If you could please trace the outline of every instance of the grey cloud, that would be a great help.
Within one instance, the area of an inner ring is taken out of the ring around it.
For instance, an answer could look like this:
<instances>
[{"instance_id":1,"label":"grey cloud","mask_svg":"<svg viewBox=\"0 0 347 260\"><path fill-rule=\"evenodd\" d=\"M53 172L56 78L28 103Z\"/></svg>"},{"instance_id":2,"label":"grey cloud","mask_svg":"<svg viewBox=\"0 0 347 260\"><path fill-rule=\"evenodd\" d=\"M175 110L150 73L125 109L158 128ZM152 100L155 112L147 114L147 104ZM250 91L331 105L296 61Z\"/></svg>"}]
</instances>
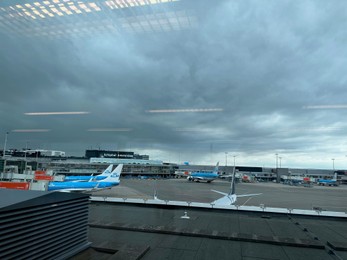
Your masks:
<instances>
[{"instance_id":1,"label":"grey cloud","mask_svg":"<svg viewBox=\"0 0 347 260\"><path fill-rule=\"evenodd\" d=\"M50 133L28 135L22 139L33 139L35 143L46 143L74 153L80 148L101 144L116 147L131 144L133 149L148 149L150 143L164 150L208 151L211 143L215 152L232 147L251 153L262 151L272 152L277 149L291 151L316 146L321 135L296 130L303 126L324 127L344 121L344 110L324 111L309 111L302 108L308 105L344 104L346 95L346 74L343 68L347 66L345 45L346 35L345 4L340 1L306 1L297 2L287 1L217 1L182 1L196 18L196 27L188 31L148 34L95 35L66 39L22 38L4 37L1 51L0 72L2 91L0 99L2 131L21 128L52 128ZM223 108L224 112L212 113L187 113L151 114L144 112L149 109L175 109L180 108ZM82 116L34 117L23 116L23 112L38 111L91 111L89 115ZM132 132L87 132L87 128L132 128ZM174 129L186 127L216 129L209 132L181 132ZM344 131L333 131L323 134L332 137L344 137ZM18 142L12 139L12 145L17 146L24 141L18 138Z\"/></svg>"}]
</instances>

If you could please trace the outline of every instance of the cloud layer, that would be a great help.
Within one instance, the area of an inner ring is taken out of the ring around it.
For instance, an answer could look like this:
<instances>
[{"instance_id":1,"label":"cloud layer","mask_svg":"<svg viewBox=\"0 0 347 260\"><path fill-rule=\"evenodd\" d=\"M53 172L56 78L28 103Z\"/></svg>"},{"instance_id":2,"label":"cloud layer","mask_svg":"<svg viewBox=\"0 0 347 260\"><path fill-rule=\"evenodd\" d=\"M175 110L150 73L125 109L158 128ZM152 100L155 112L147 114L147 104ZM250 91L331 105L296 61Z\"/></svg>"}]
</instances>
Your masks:
<instances>
[{"instance_id":1,"label":"cloud layer","mask_svg":"<svg viewBox=\"0 0 347 260\"><path fill-rule=\"evenodd\" d=\"M25 147L27 141L32 148L61 149L72 155L83 155L86 148L119 149L129 149L139 153L146 152L156 159L188 161L199 163L213 163L217 160L224 160L225 153L238 155L238 161L244 164L273 166L276 152L283 155L284 166L331 167L331 158L341 158L334 163L344 168L343 159L347 153L345 136L347 128L345 108L323 108L307 109L308 106L346 105L347 88L346 57L347 22L344 12L347 5L341 1L323 1L309 0L297 2L289 1L181 1L179 6L189 12L196 22L190 29L163 33L129 34L89 34L79 37L47 38L22 36L1 31L0 68L0 80L1 84L0 107L1 132L19 129L51 129L46 132L11 132L8 145L13 148ZM80 115L28 116L26 112L51 112L86 111L91 113ZM148 110L173 110L177 109L212 109L204 112L148 113ZM91 129L127 129L130 131L87 131ZM177 5L163 5L162 10L168 12Z\"/></svg>"}]
</instances>

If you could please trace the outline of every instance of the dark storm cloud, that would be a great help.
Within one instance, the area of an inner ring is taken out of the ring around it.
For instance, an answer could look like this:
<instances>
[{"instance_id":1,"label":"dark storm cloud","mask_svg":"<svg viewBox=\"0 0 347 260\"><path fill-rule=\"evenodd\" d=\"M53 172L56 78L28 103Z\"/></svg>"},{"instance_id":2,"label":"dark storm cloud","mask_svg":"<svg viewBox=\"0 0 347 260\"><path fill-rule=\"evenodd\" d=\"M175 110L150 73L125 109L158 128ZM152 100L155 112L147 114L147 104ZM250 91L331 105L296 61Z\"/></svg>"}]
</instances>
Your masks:
<instances>
[{"instance_id":1,"label":"dark storm cloud","mask_svg":"<svg viewBox=\"0 0 347 260\"><path fill-rule=\"evenodd\" d=\"M347 51L345 47L347 23L345 17L346 4L340 1L302 1L298 2L286 1L198 1L183 1L195 18L196 26L189 30L174 32L148 34L94 35L50 40L41 38L3 37L1 52L0 71L2 91L0 99L2 130L39 128L52 129L48 133L15 134L10 144L15 147L29 139L38 146L49 143L52 149L60 149L73 153L82 154L84 149L90 146L109 148L155 149L175 152L182 149L189 154L199 152L200 158L213 147L214 153L235 150L248 154L282 152L309 151L314 147L326 145L326 139L331 145L345 136L345 109L325 110L307 110L304 106L346 104L346 63ZM169 113L157 114L145 113L151 109L182 109L223 108L223 112L195 113ZM40 117L24 116L23 112L43 112L48 111L89 111L89 115ZM89 132L90 128L130 128L130 132ZM323 130L331 125L336 129Z\"/></svg>"}]
</instances>

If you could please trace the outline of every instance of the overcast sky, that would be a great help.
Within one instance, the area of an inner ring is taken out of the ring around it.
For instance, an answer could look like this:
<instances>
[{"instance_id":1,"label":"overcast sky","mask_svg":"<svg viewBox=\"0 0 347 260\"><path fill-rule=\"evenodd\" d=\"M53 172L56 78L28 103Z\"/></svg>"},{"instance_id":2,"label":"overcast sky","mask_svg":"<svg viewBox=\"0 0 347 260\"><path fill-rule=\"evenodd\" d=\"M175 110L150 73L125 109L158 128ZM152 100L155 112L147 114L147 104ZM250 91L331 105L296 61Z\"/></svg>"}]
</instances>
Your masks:
<instances>
[{"instance_id":1,"label":"overcast sky","mask_svg":"<svg viewBox=\"0 0 347 260\"><path fill-rule=\"evenodd\" d=\"M208 1L188 0L160 6L160 13L168 13L178 9L189 15L192 24L183 30L154 33L108 33L86 32L83 36L67 35L61 38L25 35L0 28L0 109L0 145L4 145L5 133L9 131L7 148L33 148L63 150L69 155L84 155L85 149L125 150L148 155L153 159L175 162L187 161L193 164L215 164L218 160L222 166L226 163L232 164L234 154L238 165L276 167L276 152L281 158L282 167L333 168L333 157L336 168L347 168L347 99L347 20L346 16L347 4L343 1L308 0L304 1ZM30 112L57 112L78 111L89 112L81 115L62 115L35 116L23 114ZM27 22L28 29L43 30L44 23ZM19 132L30 129L47 129L47 132ZM61 26L63 17L53 22ZM161 113L151 113L150 110L166 110ZM98 16L107 16L107 12L98 12ZM76 15L70 17L70 24L76 19Z\"/></svg>"}]
</instances>

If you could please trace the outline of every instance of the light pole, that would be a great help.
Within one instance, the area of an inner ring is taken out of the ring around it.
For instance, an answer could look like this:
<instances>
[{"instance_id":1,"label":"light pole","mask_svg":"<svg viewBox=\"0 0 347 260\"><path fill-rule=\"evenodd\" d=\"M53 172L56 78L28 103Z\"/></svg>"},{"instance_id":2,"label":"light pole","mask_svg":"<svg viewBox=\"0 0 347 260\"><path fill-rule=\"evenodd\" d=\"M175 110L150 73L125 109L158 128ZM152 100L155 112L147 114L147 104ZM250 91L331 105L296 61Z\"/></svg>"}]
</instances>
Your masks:
<instances>
[{"instance_id":1,"label":"light pole","mask_svg":"<svg viewBox=\"0 0 347 260\"><path fill-rule=\"evenodd\" d=\"M274 154L276 155L276 182L278 183L279 182L278 167L278 153Z\"/></svg>"},{"instance_id":2,"label":"light pole","mask_svg":"<svg viewBox=\"0 0 347 260\"><path fill-rule=\"evenodd\" d=\"M9 132L6 132L5 135L4 147L3 152L3 161L4 159L3 168L3 172L1 175L1 179L3 178L3 174L4 172L5 174L6 162L6 156L5 158L6 154L6 150L7 140Z\"/></svg>"},{"instance_id":3,"label":"light pole","mask_svg":"<svg viewBox=\"0 0 347 260\"><path fill-rule=\"evenodd\" d=\"M333 158L331 159L333 163L333 171L335 171L335 167L334 164L335 159Z\"/></svg>"},{"instance_id":4,"label":"light pole","mask_svg":"<svg viewBox=\"0 0 347 260\"><path fill-rule=\"evenodd\" d=\"M225 165L227 168L227 158L228 152L225 152Z\"/></svg>"},{"instance_id":5,"label":"light pole","mask_svg":"<svg viewBox=\"0 0 347 260\"><path fill-rule=\"evenodd\" d=\"M3 157L5 160L5 156L6 148L7 140L9 132L6 132L5 135L4 147L3 152Z\"/></svg>"},{"instance_id":6,"label":"light pole","mask_svg":"<svg viewBox=\"0 0 347 260\"><path fill-rule=\"evenodd\" d=\"M280 161L279 168L281 168L281 161L282 157L279 157L279 163Z\"/></svg>"},{"instance_id":7,"label":"light pole","mask_svg":"<svg viewBox=\"0 0 347 260\"><path fill-rule=\"evenodd\" d=\"M36 171L38 171L38 152L36 149Z\"/></svg>"},{"instance_id":8,"label":"light pole","mask_svg":"<svg viewBox=\"0 0 347 260\"><path fill-rule=\"evenodd\" d=\"M28 146L28 140L26 143L25 158L25 168L24 166L25 175L27 172L27 157L26 159Z\"/></svg>"}]
</instances>

